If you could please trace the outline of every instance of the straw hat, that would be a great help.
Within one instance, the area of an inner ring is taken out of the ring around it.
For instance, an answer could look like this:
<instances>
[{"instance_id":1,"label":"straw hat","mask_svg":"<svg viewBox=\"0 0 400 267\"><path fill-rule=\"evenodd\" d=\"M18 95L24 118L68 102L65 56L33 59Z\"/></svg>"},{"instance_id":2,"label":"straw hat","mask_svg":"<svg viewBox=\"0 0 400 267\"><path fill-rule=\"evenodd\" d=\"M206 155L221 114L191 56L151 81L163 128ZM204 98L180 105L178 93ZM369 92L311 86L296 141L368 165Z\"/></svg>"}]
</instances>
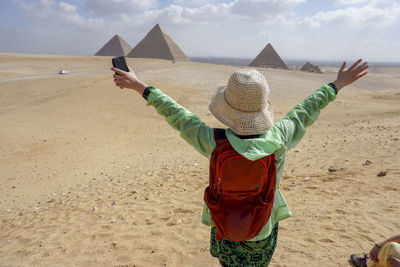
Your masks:
<instances>
[{"instance_id":1,"label":"straw hat","mask_svg":"<svg viewBox=\"0 0 400 267\"><path fill-rule=\"evenodd\" d=\"M241 69L232 74L227 85L218 88L216 92L211 98L209 108L212 114L220 121L232 129L237 135L250 135L261 134L272 128L273 124L273 115L268 100L270 91L267 83L263 75L256 70L246 69Z\"/></svg>"}]
</instances>

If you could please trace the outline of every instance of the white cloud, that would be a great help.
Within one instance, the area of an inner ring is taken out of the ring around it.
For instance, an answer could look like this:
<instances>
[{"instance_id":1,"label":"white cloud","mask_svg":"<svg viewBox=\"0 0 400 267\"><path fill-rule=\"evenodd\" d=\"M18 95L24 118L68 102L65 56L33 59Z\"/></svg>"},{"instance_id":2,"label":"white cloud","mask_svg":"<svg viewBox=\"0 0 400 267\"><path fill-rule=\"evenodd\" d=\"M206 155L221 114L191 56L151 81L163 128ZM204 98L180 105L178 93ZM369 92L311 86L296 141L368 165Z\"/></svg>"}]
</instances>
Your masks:
<instances>
[{"instance_id":1,"label":"white cloud","mask_svg":"<svg viewBox=\"0 0 400 267\"><path fill-rule=\"evenodd\" d=\"M136 13L143 10L151 8L155 8L157 5L157 0L86 0L85 6L88 10L92 12L97 16L101 16L113 14L123 13L127 14L132 13Z\"/></svg>"},{"instance_id":2,"label":"white cloud","mask_svg":"<svg viewBox=\"0 0 400 267\"><path fill-rule=\"evenodd\" d=\"M84 7L96 18L86 18L80 15L76 7L65 0L60 2L56 0L40 0L36 1L24 0L16 0L26 12L27 17L35 21L49 21L53 19L59 24L63 25L74 25L83 28L98 28L110 21L114 25L129 27L129 23L142 24L158 22L167 24L184 25L203 23L210 23L226 21L230 19L254 21L258 22L263 21L272 21L278 19L285 20L284 16L288 12L290 12L292 7L307 0L234 0L224 3L218 3L214 0L209 1L203 0L174 0L174 2L182 4L173 4L161 9L157 7L157 0L86 0ZM114 19L118 16L118 20Z\"/></svg>"},{"instance_id":3,"label":"white cloud","mask_svg":"<svg viewBox=\"0 0 400 267\"><path fill-rule=\"evenodd\" d=\"M218 20L220 21L224 20L229 17L227 4L221 3L223 4L209 4L198 7L187 7L179 5L171 5L162 9L156 10L151 10L138 14L136 18L127 18L138 22L144 24L151 22L155 22L163 24L172 24L184 26L185 25L192 25L208 23L212 23Z\"/></svg>"},{"instance_id":4,"label":"white cloud","mask_svg":"<svg viewBox=\"0 0 400 267\"><path fill-rule=\"evenodd\" d=\"M368 2L368 0L339 0L335 1L335 3L336 5L349 6L357 5L363 3Z\"/></svg>"},{"instance_id":5,"label":"white cloud","mask_svg":"<svg viewBox=\"0 0 400 267\"><path fill-rule=\"evenodd\" d=\"M326 12L319 12L313 16L304 18L299 21L299 24L305 24L315 28L317 28L328 25L337 26L348 26L357 28L380 27L391 25L397 22L400 16L400 5L394 2L389 5L383 6L376 6L374 0L373 3L358 7L353 6Z\"/></svg>"},{"instance_id":6,"label":"white cloud","mask_svg":"<svg viewBox=\"0 0 400 267\"><path fill-rule=\"evenodd\" d=\"M335 3L336 5L341 6L359 6L362 4L366 5L379 6L391 5L400 2L397 0L336 0Z\"/></svg>"},{"instance_id":7,"label":"white cloud","mask_svg":"<svg viewBox=\"0 0 400 267\"><path fill-rule=\"evenodd\" d=\"M217 20L221 22L226 21L230 19L234 19L254 21L258 22L263 21L270 21L278 19L285 20L284 15L292 10L291 8L306 0L236 0L226 3L209 3L195 7L191 7L173 4L163 9L155 10L150 10L140 15L147 22L146 16L150 20L160 22L179 24L204 23L214 22ZM190 2L191 4L203 2L203 0L177 0L174 2L180 2L185 3Z\"/></svg>"},{"instance_id":8,"label":"white cloud","mask_svg":"<svg viewBox=\"0 0 400 267\"><path fill-rule=\"evenodd\" d=\"M307 1L305 0L236 0L230 3L230 13L232 14L246 19L258 21L263 20L271 20L279 17L283 14L287 12L293 7L300 3Z\"/></svg>"},{"instance_id":9,"label":"white cloud","mask_svg":"<svg viewBox=\"0 0 400 267\"><path fill-rule=\"evenodd\" d=\"M40 24L49 26L47 27L61 26L59 25L65 26L67 25L82 28L94 28L103 25L103 19L87 19L81 16L77 11L76 7L68 3L64 2L57 2L54 0L41 0L37 2L28 1L22 0L18 0L19 5L26 13L26 15L30 20L38 22L48 22Z\"/></svg>"},{"instance_id":10,"label":"white cloud","mask_svg":"<svg viewBox=\"0 0 400 267\"><path fill-rule=\"evenodd\" d=\"M217 2L215 1L211 0L174 0L173 3L184 6L196 6L205 5Z\"/></svg>"},{"instance_id":11,"label":"white cloud","mask_svg":"<svg viewBox=\"0 0 400 267\"><path fill-rule=\"evenodd\" d=\"M183 17L194 21L203 21L210 20L221 19L228 15L227 13L228 9L228 5L226 4L220 4L216 5L209 4L196 8L191 8L183 7L182 9L182 13L181 13Z\"/></svg>"}]
</instances>

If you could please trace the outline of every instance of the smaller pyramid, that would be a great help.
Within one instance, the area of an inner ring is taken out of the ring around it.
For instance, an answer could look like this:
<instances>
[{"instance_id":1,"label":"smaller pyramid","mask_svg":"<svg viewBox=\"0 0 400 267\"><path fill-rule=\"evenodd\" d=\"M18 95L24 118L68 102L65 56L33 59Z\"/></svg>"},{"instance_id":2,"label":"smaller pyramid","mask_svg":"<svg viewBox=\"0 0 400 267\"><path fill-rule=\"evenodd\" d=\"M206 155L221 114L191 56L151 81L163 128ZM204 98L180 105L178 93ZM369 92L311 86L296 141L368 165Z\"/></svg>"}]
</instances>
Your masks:
<instances>
[{"instance_id":1,"label":"smaller pyramid","mask_svg":"<svg viewBox=\"0 0 400 267\"><path fill-rule=\"evenodd\" d=\"M288 69L288 68L277 53L270 43L267 44L267 45L258 55L250 64L249 66L253 67L272 68Z\"/></svg>"},{"instance_id":2,"label":"smaller pyramid","mask_svg":"<svg viewBox=\"0 0 400 267\"><path fill-rule=\"evenodd\" d=\"M123 38L116 34L94 55L97 56L125 56L131 49L131 47Z\"/></svg>"},{"instance_id":3,"label":"smaller pyramid","mask_svg":"<svg viewBox=\"0 0 400 267\"><path fill-rule=\"evenodd\" d=\"M128 53L127 57L140 58L148 58L163 59L177 61L190 61L190 60L179 47L161 27L159 24L156 24L140 42Z\"/></svg>"},{"instance_id":4,"label":"smaller pyramid","mask_svg":"<svg viewBox=\"0 0 400 267\"><path fill-rule=\"evenodd\" d=\"M322 74L322 73L321 69L317 66L310 63L311 62L306 62L308 63L304 64L300 70L302 71L316 73Z\"/></svg>"}]
</instances>

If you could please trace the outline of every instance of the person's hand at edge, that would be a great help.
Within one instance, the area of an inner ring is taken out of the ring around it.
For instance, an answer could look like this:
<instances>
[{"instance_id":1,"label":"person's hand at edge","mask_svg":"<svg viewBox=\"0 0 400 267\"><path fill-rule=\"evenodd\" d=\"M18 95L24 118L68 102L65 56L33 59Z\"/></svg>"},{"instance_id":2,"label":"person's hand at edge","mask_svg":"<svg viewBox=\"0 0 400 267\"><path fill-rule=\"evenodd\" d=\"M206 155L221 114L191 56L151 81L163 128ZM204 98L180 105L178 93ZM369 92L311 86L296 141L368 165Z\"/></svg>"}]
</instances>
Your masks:
<instances>
[{"instance_id":1,"label":"person's hand at edge","mask_svg":"<svg viewBox=\"0 0 400 267\"><path fill-rule=\"evenodd\" d=\"M390 256L388 259L388 260L390 263L392 267L400 267L400 259L397 258L393 256Z\"/></svg>"},{"instance_id":2,"label":"person's hand at edge","mask_svg":"<svg viewBox=\"0 0 400 267\"><path fill-rule=\"evenodd\" d=\"M122 88L127 88L132 89L139 93L141 96L148 85L138 79L136 75L130 67L128 67L129 71L130 72L126 72L122 70L115 68L111 68L111 71L118 73L113 75L114 81L116 86Z\"/></svg>"},{"instance_id":3,"label":"person's hand at edge","mask_svg":"<svg viewBox=\"0 0 400 267\"><path fill-rule=\"evenodd\" d=\"M333 82L339 91L345 86L346 86L354 82L367 74L369 72L365 71L369 68L368 62L365 62L361 63L362 59L357 60L352 66L345 70L346 66L346 62L344 62L338 72L336 81Z\"/></svg>"},{"instance_id":4,"label":"person's hand at edge","mask_svg":"<svg viewBox=\"0 0 400 267\"><path fill-rule=\"evenodd\" d=\"M369 253L370 259L375 262L378 262L378 256L380 248L381 247L378 247L375 243L375 245L371 250Z\"/></svg>"},{"instance_id":5,"label":"person's hand at edge","mask_svg":"<svg viewBox=\"0 0 400 267\"><path fill-rule=\"evenodd\" d=\"M383 241L375 243L375 245L371 250L369 254L370 254L370 258L375 262L379 261L378 256L379 251L381 247L383 247L386 243L391 242L395 242L400 244L400 234L397 234Z\"/></svg>"}]
</instances>

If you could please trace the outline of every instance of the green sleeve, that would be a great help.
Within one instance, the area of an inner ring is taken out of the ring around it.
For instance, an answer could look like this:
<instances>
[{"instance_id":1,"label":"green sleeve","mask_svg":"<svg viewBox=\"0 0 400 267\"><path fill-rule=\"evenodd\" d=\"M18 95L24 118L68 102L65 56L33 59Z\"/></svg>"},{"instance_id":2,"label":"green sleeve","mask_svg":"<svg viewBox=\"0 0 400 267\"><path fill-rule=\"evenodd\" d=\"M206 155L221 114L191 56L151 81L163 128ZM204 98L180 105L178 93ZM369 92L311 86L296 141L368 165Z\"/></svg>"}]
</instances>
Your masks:
<instances>
[{"instance_id":1,"label":"green sleeve","mask_svg":"<svg viewBox=\"0 0 400 267\"><path fill-rule=\"evenodd\" d=\"M284 142L287 149L293 148L302 138L304 135L307 127L314 123L317 119L320 113L320 110L327 106L329 102L333 101L336 97L335 91L329 85L324 85L312 94L300 103L293 108L288 114L275 125L280 132L283 137Z\"/></svg>"},{"instance_id":2,"label":"green sleeve","mask_svg":"<svg viewBox=\"0 0 400 267\"><path fill-rule=\"evenodd\" d=\"M157 112L164 117L170 126L180 132L180 136L196 149L199 152L203 155L209 158L215 146L215 142L213 133L213 129L204 124L197 115L189 111L182 106L178 104L171 98L157 89L153 89L148 97L148 105L155 107Z\"/></svg>"}]
</instances>

